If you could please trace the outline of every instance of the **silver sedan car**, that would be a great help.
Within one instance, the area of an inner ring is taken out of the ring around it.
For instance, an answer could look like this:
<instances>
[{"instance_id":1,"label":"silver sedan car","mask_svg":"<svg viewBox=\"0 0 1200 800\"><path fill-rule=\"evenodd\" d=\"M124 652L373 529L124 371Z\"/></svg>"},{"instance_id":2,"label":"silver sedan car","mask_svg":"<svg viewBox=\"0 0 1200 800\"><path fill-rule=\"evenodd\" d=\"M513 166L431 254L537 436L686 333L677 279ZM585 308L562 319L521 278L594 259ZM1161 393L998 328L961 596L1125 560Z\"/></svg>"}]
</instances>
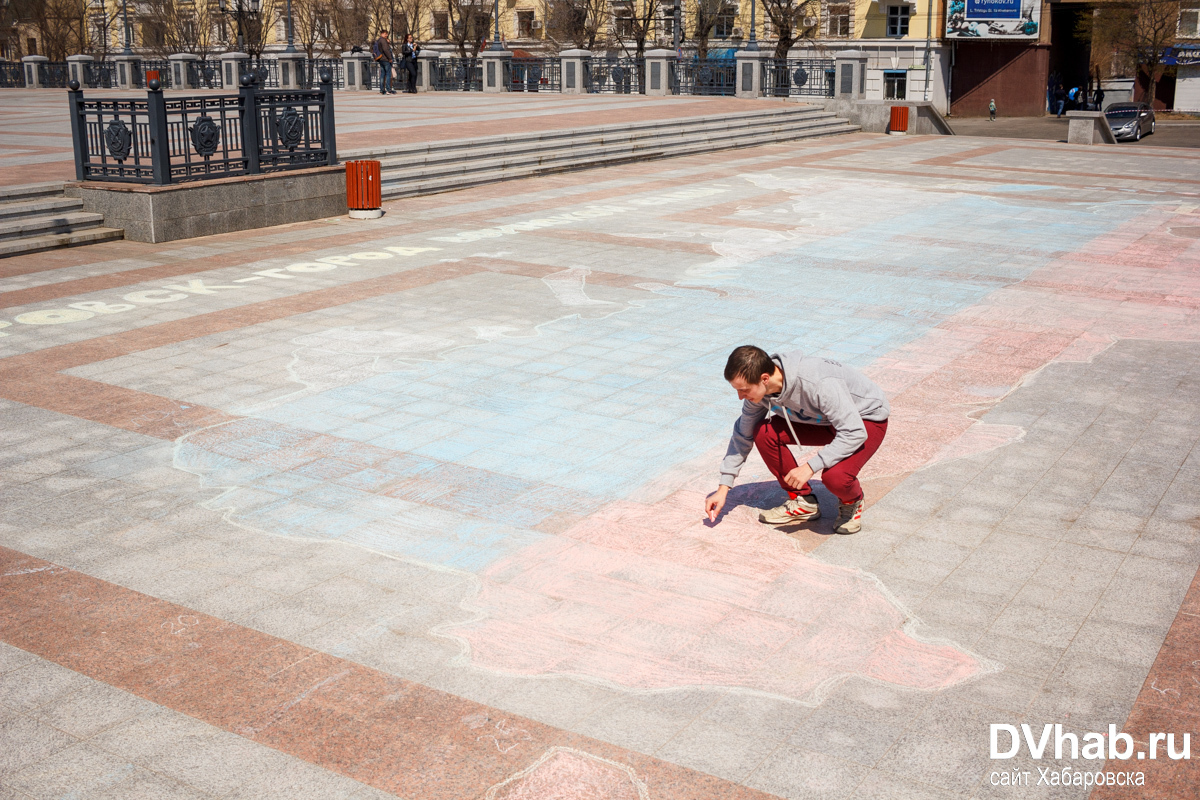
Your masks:
<instances>
[{"instance_id":1,"label":"silver sedan car","mask_svg":"<svg viewBox=\"0 0 1200 800\"><path fill-rule=\"evenodd\" d=\"M1153 134L1155 127L1155 115L1153 109L1144 103L1131 103L1115 103L1104 110L1105 115L1114 136L1118 140L1140 140L1144 135Z\"/></svg>"}]
</instances>

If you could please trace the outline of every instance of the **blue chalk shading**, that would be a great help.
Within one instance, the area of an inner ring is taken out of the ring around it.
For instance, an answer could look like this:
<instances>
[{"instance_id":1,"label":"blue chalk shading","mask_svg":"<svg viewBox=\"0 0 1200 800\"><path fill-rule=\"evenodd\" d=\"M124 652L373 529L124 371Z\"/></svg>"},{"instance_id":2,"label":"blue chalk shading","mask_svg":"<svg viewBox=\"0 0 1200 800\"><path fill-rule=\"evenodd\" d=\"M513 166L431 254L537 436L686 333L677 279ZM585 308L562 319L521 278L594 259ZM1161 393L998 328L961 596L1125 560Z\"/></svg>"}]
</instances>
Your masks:
<instances>
[{"instance_id":1,"label":"blue chalk shading","mask_svg":"<svg viewBox=\"0 0 1200 800\"><path fill-rule=\"evenodd\" d=\"M689 289L637 293L637 304L602 319L570 316L540 326L538 335L496 339L445 353L443 361L411 364L402 375L384 373L274 407L218 443L181 443L178 464L204 475L209 485L236 487L214 502L246 524L297 537L334 538L444 566L477 571L546 537L535 528L563 513L578 519L725 441L740 405L720 374L727 354L735 346L752 341L774 350L800 349L862 367L924 335L940 322L1047 264L1055 253L1079 249L1142 211L1123 204L1046 207L1031 200L958 197L740 265L723 264L709 277L679 278ZM345 444L312 438L319 451L306 458L306 438L331 431ZM546 318L568 313L546 293ZM366 424L354 416L381 407ZM516 236L506 246L519 251L522 239Z\"/></svg>"}]
</instances>

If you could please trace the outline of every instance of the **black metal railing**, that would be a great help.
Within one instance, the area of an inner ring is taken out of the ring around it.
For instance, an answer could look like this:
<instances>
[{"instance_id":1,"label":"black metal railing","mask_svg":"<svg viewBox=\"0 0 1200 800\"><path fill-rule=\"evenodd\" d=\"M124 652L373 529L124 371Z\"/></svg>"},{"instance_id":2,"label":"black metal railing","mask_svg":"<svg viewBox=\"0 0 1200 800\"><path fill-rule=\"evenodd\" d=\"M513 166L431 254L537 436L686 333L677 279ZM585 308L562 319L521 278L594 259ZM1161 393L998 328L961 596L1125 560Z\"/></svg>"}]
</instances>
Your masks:
<instances>
[{"instance_id":1,"label":"black metal railing","mask_svg":"<svg viewBox=\"0 0 1200 800\"><path fill-rule=\"evenodd\" d=\"M583 70L583 84L588 93L644 94L646 89L645 80L645 59L628 58L604 59L584 59Z\"/></svg>"},{"instance_id":2,"label":"black metal railing","mask_svg":"<svg viewBox=\"0 0 1200 800\"><path fill-rule=\"evenodd\" d=\"M16 88L25 86L25 78L22 62L0 62L0 88Z\"/></svg>"},{"instance_id":3,"label":"black metal railing","mask_svg":"<svg viewBox=\"0 0 1200 800\"><path fill-rule=\"evenodd\" d=\"M40 85L44 88L66 88L70 79L69 62L43 62L39 65L40 75Z\"/></svg>"},{"instance_id":4,"label":"black metal railing","mask_svg":"<svg viewBox=\"0 0 1200 800\"><path fill-rule=\"evenodd\" d=\"M302 61L299 83L301 87L310 89L320 86L320 69L328 69L331 74L331 81L334 87L340 89L345 89L345 73L342 60L338 58L315 58Z\"/></svg>"},{"instance_id":5,"label":"black metal railing","mask_svg":"<svg viewBox=\"0 0 1200 800\"><path fill-rule=\"evenodd\" d=\"M834 93L834 63L832 59L769 59L762 62L762 82L764 95L777 97L796 96L832 97Z\"/></svg>"},{"instance_id":6,"label":"black metal railing","mask_svg":"<svg viewBox=\"0 0 1200 800\"><path fill-rule=\"evenodd\" d=\"M337 164L332 76L325 72L318 90L263 91L252 81L235 95L165 96L159 83L152 83L145 99L86 98L77 83L71 82L71 120L77 179L164 185L174 183Z\"/></svg>"},{"instance_id":7,"label":"black metal railing","mask_svg":"<svg viewBox=\"0 0 1200 800\"><path fill-rule=\"evenodd\" d=\"M676 95L734 95L736 91L736 62L732 59L695 59L676 62L673 87Z\"/></svg>"},{"instance_id":8,"label":"black metal railing","mask_svg":"<svg viewBox=\"0 0 1200 800\"><path fill-rule=\"evenodd\" d=\"M240 74L252 74L255 78L257 85L262 88L276 88L280 87L279 62L273 59L259 59L246 59L238 62Z\"/></svg>"},{"instance_id":9,"label":"black metal railing","mask_svg":"<svg viewBox=\"0 0 1200 800\"><path fill-rule=\"evenodd\" d=\"M434 90L443 91L483 91L483 64L481 58L455 58L438 58L431 66L431 85Z\"/></svg>"},{"instance_id":10,"label":"black metal railing","mask_svg":"<svg viewBox=\"0 0 1200 800\"><path fill-rule=\"evenodd\" d=\"M517 92L561 92L561 59L557 56L541 58L519 58L515 57L511 59L510 83L509 90Z\"/></svg>"},{"instance_id":11,"label":"black metal railing","mask_svg":"<svg viewBox=\"0 0 1200 800\"><path fill-rule=\"evenodd\" d=\"M142 59L131 62L131 82L135 88L147 88L148 83L147 72L155 72L162 88L171 88L173 84L171 78L171 63L166 60L150 60Z\"/></svg>"},{"instance_id":12,"label":"black metal railing","mask_svg":"<svg viewBox=\"0 0 1200 800\"><path fill-rule=\"evenodd\" d=\"M188 61L186 66L185 87L192 89L216 89L225 88L222 71L222 66L220 60L212 60L202 59L194 61Z\"/></svg>"},{"instance_id":13,"label":"black metal railing","mask_svg":"<svg viewBox=\"0 0 1200 800\"><path fill-rule=\"evenodd\" d=\"M96 89L110 89L118 87L116 64L100 61L93 62L85 62L81 71L82 82L85 87Z\"/></svg>"}]
</instances>

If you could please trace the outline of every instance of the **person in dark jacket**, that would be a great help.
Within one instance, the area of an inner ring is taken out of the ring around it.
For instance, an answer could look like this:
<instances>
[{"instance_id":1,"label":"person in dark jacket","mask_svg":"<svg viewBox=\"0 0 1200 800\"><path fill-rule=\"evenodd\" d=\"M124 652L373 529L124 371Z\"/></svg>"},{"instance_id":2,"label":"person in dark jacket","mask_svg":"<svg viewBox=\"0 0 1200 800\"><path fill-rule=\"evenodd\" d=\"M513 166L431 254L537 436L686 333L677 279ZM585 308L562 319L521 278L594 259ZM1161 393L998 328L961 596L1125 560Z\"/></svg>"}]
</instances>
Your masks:
<instances>
[{"instance_id":1,"label":"person in dark jacket","mask_svg":"<svg viewBox=\"0 0 1200 800\"><path fill-rule=\"evenodd\" d=\"M394 94L392 87L392 71L394 59L394 55L388 37L390 32L383 30L371 49L374 60L380 65L380 81L379 86L381 94Z\"/></svg>"},{"instance_id":2,"label":"person in dark jacket","mask_svg":"<svg viewBox=\"0 0 1200 800\"><path fill-rule=\"evenodd\" d=\"M405 91L409 93L417 93L416 85L418 70L417 57L421 49L415 42L413 36L410 32L406 37L401 49L401 73L406 79Z\"/></svg>"}]
</instances>

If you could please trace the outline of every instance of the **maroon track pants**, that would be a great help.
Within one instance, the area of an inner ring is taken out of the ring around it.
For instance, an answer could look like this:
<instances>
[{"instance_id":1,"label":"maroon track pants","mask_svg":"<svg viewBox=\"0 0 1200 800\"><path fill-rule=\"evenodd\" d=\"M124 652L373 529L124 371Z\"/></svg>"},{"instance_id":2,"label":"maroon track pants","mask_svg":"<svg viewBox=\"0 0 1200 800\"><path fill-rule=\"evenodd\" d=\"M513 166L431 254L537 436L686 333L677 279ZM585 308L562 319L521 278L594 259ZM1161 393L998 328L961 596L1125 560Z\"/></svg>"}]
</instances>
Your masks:
<instances>
[{"instance_id":1,"label":"maroon track pants","mask_svg":"<svg viewBox=\"0 0 1200 800\"><path fill-rule=\"evenodd\" d=\"M781 416L773 416L759 427L754 436L755 445L768 468L791 497L798 493L784 482L784 476L798 466L795 458L786 445L817 446L826 445L834 439L835 431L829 426L794 424L799 442L794 442L786 421ZM879 422L863 420L868 439L862 446L846 459L824 470L822 480L826 488L843 503L851 503L862 497L862 491L857 475L880 446L887 431L887 421Z\"/></svg>"}]
</instances>

